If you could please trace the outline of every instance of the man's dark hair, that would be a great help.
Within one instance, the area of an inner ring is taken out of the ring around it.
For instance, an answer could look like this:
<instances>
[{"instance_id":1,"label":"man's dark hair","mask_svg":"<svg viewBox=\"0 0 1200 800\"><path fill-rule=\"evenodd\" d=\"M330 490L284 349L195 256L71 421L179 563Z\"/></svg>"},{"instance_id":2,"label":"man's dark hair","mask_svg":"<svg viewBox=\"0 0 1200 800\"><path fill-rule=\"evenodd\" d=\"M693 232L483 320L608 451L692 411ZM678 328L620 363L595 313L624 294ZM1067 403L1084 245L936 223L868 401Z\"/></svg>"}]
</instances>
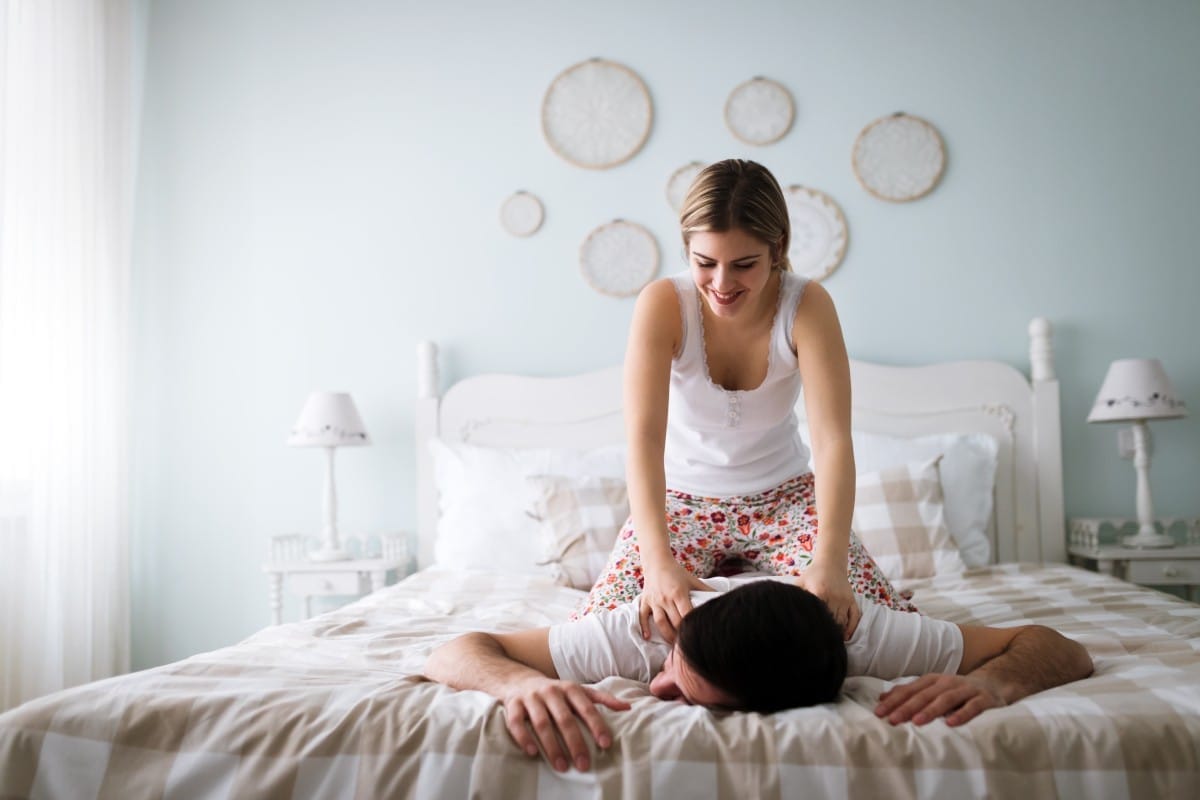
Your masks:
<instances>
[{"instance_id":1,"label":"man's dark hair","mask_svg":"<svg viewBox=\"0 0 1200 800\"><path fill-rule=\"evenodd\" d=\"M839 693L847 671L847 656L842 628L834 619L826 604L813 594L797 586L773 580L761 580L743 585L694 608L682 621L677 635L680 652L694 672L735 700L734 709L767 713L833 701Z\"/></svg>"}]
</instances>

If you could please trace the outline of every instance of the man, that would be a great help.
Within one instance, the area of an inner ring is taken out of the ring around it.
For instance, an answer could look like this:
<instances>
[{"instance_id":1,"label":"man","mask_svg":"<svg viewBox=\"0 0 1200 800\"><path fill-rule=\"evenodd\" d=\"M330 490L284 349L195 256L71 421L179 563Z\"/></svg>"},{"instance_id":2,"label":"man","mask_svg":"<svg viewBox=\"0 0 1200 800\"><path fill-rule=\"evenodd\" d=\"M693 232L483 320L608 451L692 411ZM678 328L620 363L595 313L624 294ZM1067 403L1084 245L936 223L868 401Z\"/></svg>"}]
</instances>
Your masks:
<instances>
[{"instance_id":1,"label":"man","mask_svg":"<svg viewBox=\"0 0 1200 800\"><path fill-rule=\"evenodd\" d=\"M962 725L983 711L1092 674L1092 661L1083 647L1046 627L1033 625L1006 628L960 625L912 613L891 610L858 596L862 616L848 641L823 602L786 578L707 578L714 592L693 593L694 609L682 621L673 645L655 630L648 640L643 636L638 601L570 623L512 633L463 635L432 652L424 676L454 688L482 690L503 701L510 735L532 757L540 746L550 764L560 771L568 768L567 753L578 770L589 769L588 751L581 722L602 749L611 745L612 735L595 706L627 711L629 704L586 684L614 675L646 682L655 697L709 707L764 713L834 701L847 674L891 679L921 674L921 678L883 692L874 713L894 725L909 721L919 725L944 716L948 725Z\"/></svg>"}]
</instances>

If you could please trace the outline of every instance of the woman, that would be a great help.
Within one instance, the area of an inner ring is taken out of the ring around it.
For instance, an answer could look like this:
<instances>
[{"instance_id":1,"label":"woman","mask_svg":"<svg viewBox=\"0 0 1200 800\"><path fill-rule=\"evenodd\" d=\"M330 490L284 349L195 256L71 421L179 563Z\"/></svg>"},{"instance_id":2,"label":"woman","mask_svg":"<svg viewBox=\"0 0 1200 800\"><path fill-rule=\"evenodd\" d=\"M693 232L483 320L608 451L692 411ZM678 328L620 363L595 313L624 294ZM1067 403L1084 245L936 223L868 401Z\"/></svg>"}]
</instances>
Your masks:
<instances>
[{"instance_id":1,"label":"woman","mask_svg":"<svg viewBox=\"0 0 1200 800\"><path fill-rule=\"evenodd\" d=\"M798 576L802 585L825 601L849 638L860 617L855 591L897 609L916 610L888 584L850 530L854 502L855 474L850 431L849 364L836 312L827 290L792 273L787 256L791 228L782 191L770 172L755 162L732 159L706 167L691 186L679 218L690 273L652 282L642 290L634 310L624 368L624 395L628 448L627 476L632 514L621 532L607 566L581 608L580 615L626 602L641 592L641 633L648 638L651 617L668 641L691 606L689 591L708 589L700 580L739 558L759 570ZM800 438L794 409L803 376L814 471L807 471L809 453Z\"/></svg>"}]
</instances>

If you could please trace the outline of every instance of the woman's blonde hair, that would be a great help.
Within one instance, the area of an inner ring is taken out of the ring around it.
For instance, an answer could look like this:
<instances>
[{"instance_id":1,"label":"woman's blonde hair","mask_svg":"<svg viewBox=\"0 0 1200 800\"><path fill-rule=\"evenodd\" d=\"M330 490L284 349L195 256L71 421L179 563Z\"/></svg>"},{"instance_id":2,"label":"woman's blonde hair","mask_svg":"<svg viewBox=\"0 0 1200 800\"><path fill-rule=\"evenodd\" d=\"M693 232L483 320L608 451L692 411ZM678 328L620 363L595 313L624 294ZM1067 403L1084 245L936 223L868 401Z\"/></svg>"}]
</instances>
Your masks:
<instances>
[{"instance_id":1,"label":"woman's blonde hair","mask_svg":"<svg viewBox=\"0 0 1200 800\"><path fill-rule=\"evenodd\" d=\"M786 202L779 184L769 170L756 162L740 159L728 159L710 165L701 171L692 184L685 198L680 215L681 234L686 248L694 232L722 232L741 228L767 243L771 249L772 270L792 271L787 251L790 243L790 223Z\"/></svg>"}]
</instances>

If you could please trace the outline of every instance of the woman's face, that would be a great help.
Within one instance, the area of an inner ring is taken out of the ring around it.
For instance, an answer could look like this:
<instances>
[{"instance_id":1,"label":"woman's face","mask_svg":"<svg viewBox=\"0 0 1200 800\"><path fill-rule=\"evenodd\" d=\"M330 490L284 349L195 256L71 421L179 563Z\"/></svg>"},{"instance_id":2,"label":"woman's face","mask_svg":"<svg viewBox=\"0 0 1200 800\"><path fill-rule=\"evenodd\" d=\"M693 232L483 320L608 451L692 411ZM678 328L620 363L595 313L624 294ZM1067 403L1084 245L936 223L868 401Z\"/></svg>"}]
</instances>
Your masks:
<instances>
[{"instance_id":1,"label":"woman's face","mask_svg":"<svg viewBox=\"0 0 1200 800\"><path fill-rule=\"evenodd\" d=\"M692 234L688 244L688 256L693 279L713 313L719 317L730 319L749 316L764 308L763 302L772 272L771 248L768 243L741 229L734 229L723 232L699 232Z\"/></svg>"}]
</instances>

